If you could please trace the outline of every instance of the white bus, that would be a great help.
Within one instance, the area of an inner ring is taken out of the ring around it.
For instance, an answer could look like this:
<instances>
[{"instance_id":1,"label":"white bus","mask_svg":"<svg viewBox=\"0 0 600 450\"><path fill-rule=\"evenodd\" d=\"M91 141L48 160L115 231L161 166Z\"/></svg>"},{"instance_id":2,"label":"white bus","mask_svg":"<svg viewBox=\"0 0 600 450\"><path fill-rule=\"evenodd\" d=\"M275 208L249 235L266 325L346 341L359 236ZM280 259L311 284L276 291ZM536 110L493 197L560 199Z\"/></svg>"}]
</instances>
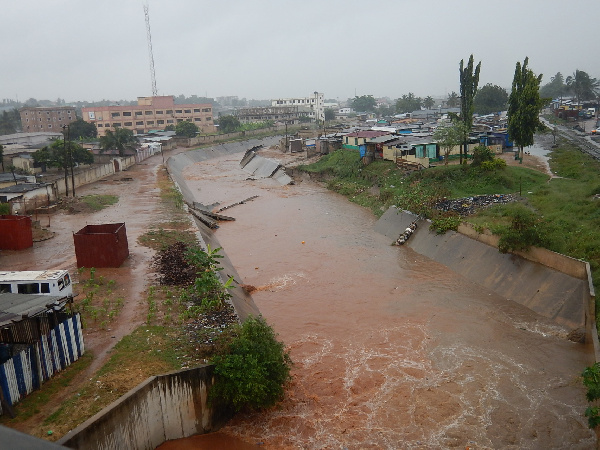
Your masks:
<instances>
[{"instance_id":1,"label":"white bus","mask_svg":"<svg viewBox=\"0 0 600 450\"><path fill-rule=\"evenodd\" d=\"M56 296L73 296L71 278L67 270L48 270L46 271L0 271L0 293L31 294L38 294Z\"/></svg>"}]
</instances>

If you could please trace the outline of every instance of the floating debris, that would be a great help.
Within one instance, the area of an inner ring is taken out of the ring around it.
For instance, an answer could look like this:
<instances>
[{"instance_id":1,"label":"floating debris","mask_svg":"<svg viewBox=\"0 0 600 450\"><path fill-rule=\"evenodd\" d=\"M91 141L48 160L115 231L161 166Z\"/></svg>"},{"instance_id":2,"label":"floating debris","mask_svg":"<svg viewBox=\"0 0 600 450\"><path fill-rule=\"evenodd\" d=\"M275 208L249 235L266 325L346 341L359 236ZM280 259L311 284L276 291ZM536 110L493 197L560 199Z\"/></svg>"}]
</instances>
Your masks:
<instances>
[{"instance_id":1,"label":"floating debris","mask_svg":"<svg viewBox=\"0 0 600 450\"><path fill-rule=\"evenodd\" d=\"M475 213L480 209L488 207L497 204L508 203L516 200L513 194L494 194L492 195L484 195L455 199L446 199L436 204L435 208L442 211L448 212L452 211L462 216L467 216Z\"/></svg>"}]
</instances>

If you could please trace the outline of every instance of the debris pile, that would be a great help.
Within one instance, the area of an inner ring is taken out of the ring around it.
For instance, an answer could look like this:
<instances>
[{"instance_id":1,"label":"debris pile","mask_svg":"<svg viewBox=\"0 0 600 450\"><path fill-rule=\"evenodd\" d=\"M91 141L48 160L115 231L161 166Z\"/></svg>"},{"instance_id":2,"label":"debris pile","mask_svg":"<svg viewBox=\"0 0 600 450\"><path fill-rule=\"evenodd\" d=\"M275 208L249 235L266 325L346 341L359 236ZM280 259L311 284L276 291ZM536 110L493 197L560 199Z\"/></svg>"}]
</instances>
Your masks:
<instances>
[{"instance_id":1,"label":"debris pile","mask_svg":"<svg viewBox=\"0 0 600 450\"><path fill-rule=\"evenodd\" d=\"M467 216L473 214L478 210L496 204L513 202L515 199L512 194L494 194L492 195L484 195L455 199L446 199L436 204L435 208L442 211L449 212L454 212L462 216Z\"/></svg>"},{"instance_id":2,"label":"debris pile","mask_svg":"<svg viewBox=\"0 0 600 450\"><path fill-rule=\"evenodd\" d=\"M193 284L196 277L196 270L193 266L189 264L185 257L188 246L182 242L176 242L164 250L159 252L154 258L152 265L158 272L158 282L162 285L187 286Z\"/></svg>"},{"instance_id":3,"label":"debris pile","mask_svg":"<svg viewBox=\"0 0 600 450\"><path fill-rule=\"evenodd\" d=\"M417 227L417 222L413 221L405 230L394 243L393 245L402 245L406 242L416 229Z\"/></svg>"}]
</instances>

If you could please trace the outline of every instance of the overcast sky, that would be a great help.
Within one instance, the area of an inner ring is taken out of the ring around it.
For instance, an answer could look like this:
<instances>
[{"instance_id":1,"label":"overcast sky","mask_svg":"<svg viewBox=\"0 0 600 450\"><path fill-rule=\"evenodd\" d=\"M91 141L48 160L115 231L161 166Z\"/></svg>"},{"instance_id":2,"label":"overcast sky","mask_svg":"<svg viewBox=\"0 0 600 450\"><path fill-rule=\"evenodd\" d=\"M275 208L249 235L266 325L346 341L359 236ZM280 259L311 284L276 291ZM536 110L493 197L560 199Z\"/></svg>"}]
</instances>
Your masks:
<instances>
[{"instance_id":1,"label":"overcast sky","mask_svg":"<svg viewBox=\"0 0 600 450\"><path fill-rule=\"evenodd\" d=\"M481 0L148 0L158 95L236 96L257 99L306 96L315 91L323 92L326 98L346 99L358 95L397 98L412 91L417 96L446 96L450 91L459 91L458 63L472 54L482 64L480 86L491 83L510 88L516 62L528 56L534 73L544 75L542 85L560 70L565 77L579 68L600 79L600 58L597 45L600 26L600 0L507 0L501 1ZM17 0L3 3L0 18L0 99L55 99L96 101L103 99L120 100L152 95L143 0Z\"/></svg>"}]
</instances>

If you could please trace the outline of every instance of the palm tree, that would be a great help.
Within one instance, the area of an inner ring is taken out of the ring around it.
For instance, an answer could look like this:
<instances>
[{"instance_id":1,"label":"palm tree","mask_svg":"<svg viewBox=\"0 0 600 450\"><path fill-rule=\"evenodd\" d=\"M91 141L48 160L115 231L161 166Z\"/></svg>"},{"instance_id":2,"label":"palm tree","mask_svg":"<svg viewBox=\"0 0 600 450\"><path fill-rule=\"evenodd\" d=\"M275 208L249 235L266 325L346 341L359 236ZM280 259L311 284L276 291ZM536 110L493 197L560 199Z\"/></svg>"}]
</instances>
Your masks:
<instances>
[{"instance_id":1,"label":"palm tree","mask_svg":"<svg viewBox=\"0 0 600 450\"><path fill-rule=\"evenodd\" d=\"M105 135L100 138L101 151L115 149L119 151L119 156L124 156L125 149L134 149L137 141L132 131L124 128L116 127L114 131L110 130L106 131Z\"/></svg>"},{"instance_id":2,"label":"palm tree","mask_svg":"<svg viewBox=\"0 0 600 450\"><path fill-rule=\"evenodd\" d=\"M596 98L600 89L600 82L594 78L591 78L585 71L576 70L572 76L567 76L565 84L576 98L578 103L582 100L587 100Z\"/></svg>"},{"instance_id":3,"label":"palm tree","mask_svg":"<svg viewBox=\"0 0 600 450\"><path fill-rule=\"evenodd\" d=\"M458 107L460 104L460 100L457 93L453 91L449 94L446 103L447 107L450 108Z\"/></svg>"},{"instance_id":4,"label":"palm tree","mask_svg":"<svg viewBox=\"0 0 600 450\"><path fill-rule=\"evenodd\" d=\"M423 106L427 109L431 109L434 105L435 104L434 100L431 96L427 96L423 101Z\"/></svg>"}]
</instances>

